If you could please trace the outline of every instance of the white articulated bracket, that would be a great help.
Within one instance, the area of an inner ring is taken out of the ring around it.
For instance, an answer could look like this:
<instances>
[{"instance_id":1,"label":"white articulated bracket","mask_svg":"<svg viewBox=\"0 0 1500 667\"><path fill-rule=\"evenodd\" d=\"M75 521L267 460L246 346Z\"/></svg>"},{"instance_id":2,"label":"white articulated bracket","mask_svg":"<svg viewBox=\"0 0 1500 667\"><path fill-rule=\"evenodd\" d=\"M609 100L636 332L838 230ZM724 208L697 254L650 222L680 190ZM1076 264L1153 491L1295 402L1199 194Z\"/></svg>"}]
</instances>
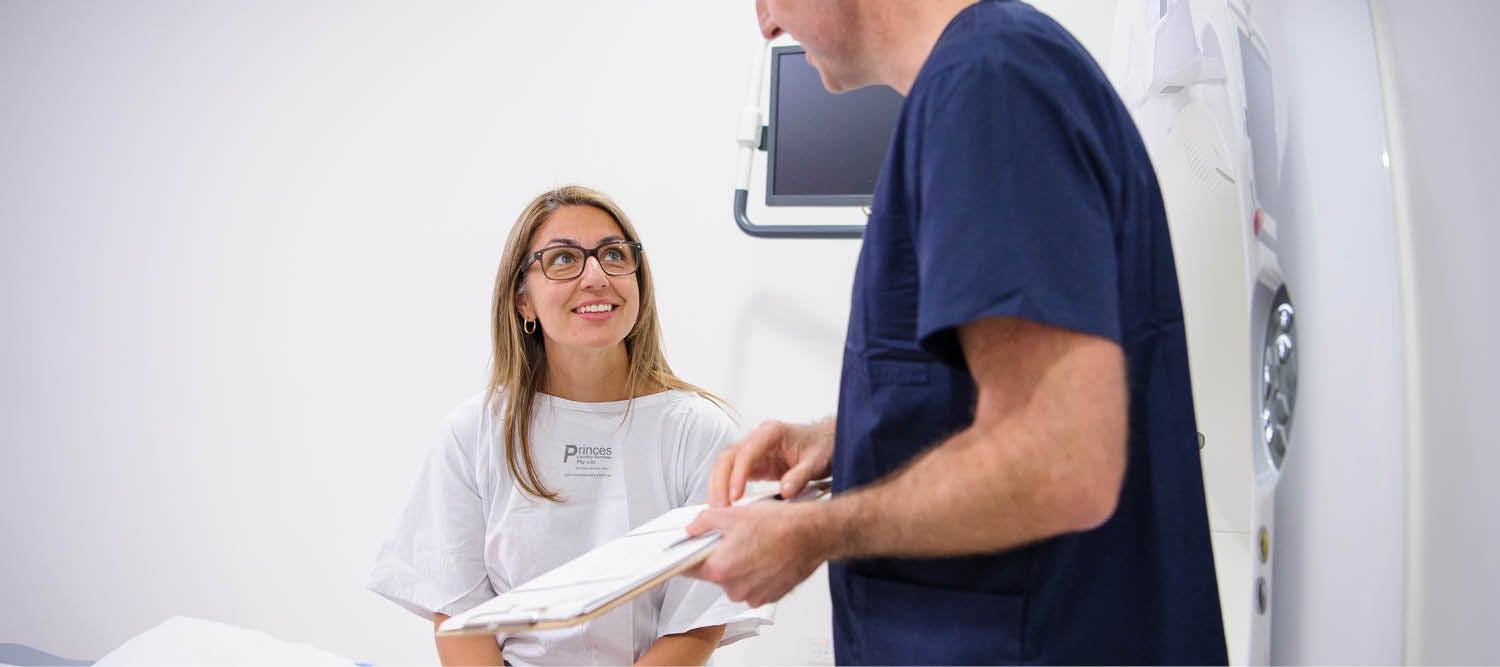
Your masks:
<instances>
[{"instance_id":1,"label":"white articulated bracket","mask_svg":"<svg viewBox=\"0 0 1500 667\"><path fill-rule=\"evenodd\" d=\"M738 227L748 235L760 238L863 238L864 225L757 225L750 220L747 212L749 191L756 152L766 150L764 116L761 111L762 93L764 89L765 67L771 52L771 42L767 41L762 47L751 77L747 104L741 112L736 135L737 148L739 159L733 196L733 216Z\"/></svg>"}]
</instances>

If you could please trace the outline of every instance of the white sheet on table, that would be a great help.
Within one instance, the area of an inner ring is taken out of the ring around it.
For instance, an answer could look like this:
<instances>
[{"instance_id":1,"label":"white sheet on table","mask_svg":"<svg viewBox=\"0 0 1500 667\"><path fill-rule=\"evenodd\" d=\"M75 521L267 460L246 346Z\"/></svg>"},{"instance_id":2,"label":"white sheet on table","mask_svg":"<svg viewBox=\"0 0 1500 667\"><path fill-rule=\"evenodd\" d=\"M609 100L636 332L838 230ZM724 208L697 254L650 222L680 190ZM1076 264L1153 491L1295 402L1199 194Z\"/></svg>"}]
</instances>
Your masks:
<instances>
[{"instance_id":1,"label":"white sheet on table","mask_svg":"<svg viewBox=\"0 0 1500 667\"><path fill-rule=\"evenodd\" d=\"M95 663L95 667L169 667L193 665L212 665L216 667L259 667L267 665L306 667L353 667L353 661L312 646L280 640L266 633L207 620L179 616L171 618L146 632L128 640Z\"/></svg>"}]
</instances>

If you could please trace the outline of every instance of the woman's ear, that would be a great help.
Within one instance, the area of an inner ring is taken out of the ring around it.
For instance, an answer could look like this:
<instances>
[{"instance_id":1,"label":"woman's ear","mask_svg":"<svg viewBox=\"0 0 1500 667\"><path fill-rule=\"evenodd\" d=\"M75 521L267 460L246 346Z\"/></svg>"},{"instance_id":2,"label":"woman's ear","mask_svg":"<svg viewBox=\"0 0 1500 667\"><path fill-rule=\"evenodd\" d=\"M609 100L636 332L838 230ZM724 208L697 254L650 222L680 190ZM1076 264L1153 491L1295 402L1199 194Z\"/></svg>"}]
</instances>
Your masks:
<instances>
[{"instance_id":1,"label":"woman's ear","mask_svg":"<svg viewBox=\"0 0 1500 667\"><path fill-rule=\"evenodd\" d=\"M523 291L516 294L516 310L524 320L532 320L536 319L536 314L534 309L529 303L529 299L527 293Z\"/></svg>"}]
</instances>

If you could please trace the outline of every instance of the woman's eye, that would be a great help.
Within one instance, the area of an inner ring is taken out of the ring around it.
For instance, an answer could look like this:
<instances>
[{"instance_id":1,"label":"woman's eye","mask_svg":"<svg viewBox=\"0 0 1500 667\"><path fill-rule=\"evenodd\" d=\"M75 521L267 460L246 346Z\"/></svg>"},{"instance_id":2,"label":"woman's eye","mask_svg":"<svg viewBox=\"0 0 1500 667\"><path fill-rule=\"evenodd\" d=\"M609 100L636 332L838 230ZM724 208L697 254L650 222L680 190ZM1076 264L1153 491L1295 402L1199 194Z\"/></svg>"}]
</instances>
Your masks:
<instances>
[{"instance_id":1,"label":"woman's eye","mask_svg":"<svg viewBox=\"0 0 1500 667\"><path fill-rule=\"evenodd\" d=\"M569 264L575 261L571 253L565 252L560 252L553 255L550 264L556 266Z\"/></svg>"},{"instance_id":2,"label":"woman's eye","mask_svg":"<svg viewBox=\"0 0 1500 667\"><path fill-rule=\"evenodd\" d=\"M623 252L618 249L612 248L605 251L603 254L606 260L611 261L621 261L625 258Z\"/></svg>"}]
</instances>

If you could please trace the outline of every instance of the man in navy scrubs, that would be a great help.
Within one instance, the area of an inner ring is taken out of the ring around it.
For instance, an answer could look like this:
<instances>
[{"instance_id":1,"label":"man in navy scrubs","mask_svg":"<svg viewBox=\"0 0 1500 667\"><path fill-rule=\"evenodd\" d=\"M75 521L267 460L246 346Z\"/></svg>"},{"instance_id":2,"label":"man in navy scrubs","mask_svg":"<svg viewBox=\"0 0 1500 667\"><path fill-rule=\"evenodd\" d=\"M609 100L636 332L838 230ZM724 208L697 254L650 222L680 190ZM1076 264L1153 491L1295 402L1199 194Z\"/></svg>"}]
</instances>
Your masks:
<instances>
[{"instance_id":1,"label":"man in navy scrubs","mask_svg":"<svg viewBox=\"0 0 1500 667\"><path fill-rule=\"evenodd\" d=\"M855 279L836 420L807 426L768 421L718 459L709 485L712 504L689 531L723 530L723 542L695 574L722 584L732 598L757 604L777 600L829 559L836 659L844 664L1224 664L1227 658L1211 552L1177 281L1163 205L1152 167L1131 119L1097 65L1063 28L1021 1L991 0L758 0L761 31L769 38L785 30L800 40L830 91L885 84L907 96L876 191ZM780 479L786 495L831 472L837 493L831 502L725 507L751 479Z\"/></svg>"}]
</instances>

